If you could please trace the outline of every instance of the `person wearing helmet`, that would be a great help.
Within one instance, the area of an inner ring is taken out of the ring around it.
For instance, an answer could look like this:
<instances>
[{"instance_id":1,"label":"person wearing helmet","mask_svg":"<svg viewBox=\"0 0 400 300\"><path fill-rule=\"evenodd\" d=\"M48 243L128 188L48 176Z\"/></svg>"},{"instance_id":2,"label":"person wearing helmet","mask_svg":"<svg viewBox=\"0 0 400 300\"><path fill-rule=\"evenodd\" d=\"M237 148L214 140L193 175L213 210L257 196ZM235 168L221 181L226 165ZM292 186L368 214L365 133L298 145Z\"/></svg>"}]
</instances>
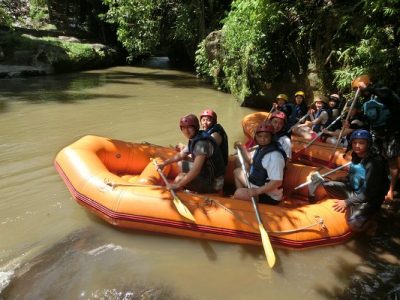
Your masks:
<instances>
[{"instance_id":1,"label":"person wearing helmet","mask_svg":"<svg viewBox=\"0 0 400 300\"><path fill-rule=\"evenodd\" d=\"M295 94L295 113L296 123L305 115L307 114L308 110L307 103L306 105L305 98L305 93L302 91L297 91Z\"/></svg>"},{"instance_id":2,"label":"person wearing helmet","mask_svg":"<svg viewBox=\"0 0 400 300\"><path fill-rule=\"evenodd\" d=\"M296 114L295 105L292 103L288 101L288 96L285 94L279 94L276 99L278 101L275 103L273 103L273 111L280 111L284 113L285 113L287 120L287 126L291 126L295 124L296 122Z\"/></svg>"},{"instance_id":3,"label":"person wearing helmet","mask_svg":"<svg viewBox=\"0 0 400 300\"><path fill-rule=\"evenodd\" d=\"M250 187L247 187L245 175L241 167L234 170L234 175L236 190L233 198L245 200L251 200L252 197L258 197L258 201L262 203L275 205L279 204L282 198L283 194L282 184L286 158L286 154L279 143L274 138L274 127L268 123L263 122L256 128L255 135L255 141L258 146L251 158L248 152L239 143L235 143L235 147L243 153L243 157L249 165L249 177Z\"/></svg>"},{"instance_id":4,"label":"person wearing helmet","mask_svg":"<svg viewBox=\"0 0 400 300\"><path fill-rule=\"evenodd\" d=\"M340 111L339 112L340 102L340 96L337 94L332 94L329 96L328 107L331 111L332 117L332 119L336 119L339 115Z\"/></svg>"},{"instance_id":5,"label":"person wearing helmet","mask_svg":"<svg viewBox=\"0 0 400 300\"><path fill-rule=\"evenodd\" d=\"M293 133L299 136L303 137L307 139L311 139L315 137L323 128L327 127L331 121L331 114L326 108L327 103L327 99L323 96L316 96L312 105L309 111L309 117L311 121L308 121L293 128Z\"/></svg>"},{"instance_id":6,"label":"person wearing helmet","mask_svg":"<svg viewBox=\"0 0 400 300\"><path fill-rule=\"evenodd\" d=\"M188 145L180 152L158 165L161 169L172 163L182 161L181 166L181 173L175 179L174 183L169 186L171 190L187 189L202 193L212 193L222 191L225 171L225 164L219 147L214 139L206 132L200 129L200 124L197 116L190 114L180 118L180 128L183 134L188 140ZM186 160L192 158L193 164L188 164Z\"/></svg>"},{"instance_id":7,"label":"person wearing helmet","mask_svg":"<svg viewBox=\"0 0 400 300\"><path fill-rule=\"evenodd\" d=\"M348 209L347 222L353 231L360 231L365 229L368 222L379 210L382 203L389 188L389 173L386 160L371 147L372 137L368 130L358 129L351 134L350 140L352 151L352 159L347 176L336 181L327 181L317 172L311 174L311 184L309 185L310 199L312 201L317 186L321 184L330 197L338 199L333 206L336 211L344 213Z\"/></svg>"},{"instance_id":8,"label":"person wearing helmet","mask_svg":"<svg viewBox=\"0 0 400 300\"><path fill-rule=\"evenodd\" d=\"M291 142L290 135L286 129L286 115L282 112L273 112L270 119L270 123L274 128L274 132L276 140L280 143L282 147L285 152L288 159L291 159L292 151L292 146Z\"/></svg>"},{"instance_id":9,"label":"person wearing helmet","mask_svg":"<svg viewBox=\"0 0 400 300\"><path fill-rule=\"evenodd\" d=\"M340 135L341 130L343 125L344 127L342 134L342 140L339 145L346 147L350 145L349 141L351 134L354 130L361 129L366 129L368 128L362 113L361 109L363 105L357 101L353 107L349 112L350 116L348 121L342 120L342 122L337 122L328 130L324 129L323 132L327 137L325 142L336 145L337 139ZM351 101L347 105L348 110L351 105ZM345 119L345 115L343 118Z\"/></svg>"},{"instance_id":10,"label":"person wearing helmet","mask_svg":"<svg viewBox=\"0 0 400 300\"><path fill-rule=\"evenodd\" d=\"M200 122L202 129L212 136L215 140L219 146L224 160L226 166L228 162L228 138L226 133L224 129L217 121L217 115L212 109L206 109L201 112L200 117Z\"/></svg>"},{"instance_id":11,"label":"person wearing helmet","mask_svg":"<svg viewBox=\"0 0 400 300\"><path fill-rule=\"evenodd\" d=\"M310 115L311 123L311 128L315 133L319 133L322 129L329 125L329 124L332 119L331 110L330 112L327 108L327 101L326 97L322 96L319 96L315 97L314 101L315 109L311 109Z\"/></svg>"},{"instance_id":12,"label":"person wearing helmet","mask_svg":"<svg viewBox=\"0 0 400 300\"><path fill-rule=\"evenodd\" d=\"M391 184L386 199L391 200L394 198L395 190L399 175L400 165L400 121L397 119L400 115L400 97L391 89L382 85L372 84L371 79L368 75L361 75L352 82L352 89L360 89L361 96L364 97L363 111L367 121L369 122L370 130L373 136L373 144L388 160L391 177Z\"/></svg>"}]
</instances>

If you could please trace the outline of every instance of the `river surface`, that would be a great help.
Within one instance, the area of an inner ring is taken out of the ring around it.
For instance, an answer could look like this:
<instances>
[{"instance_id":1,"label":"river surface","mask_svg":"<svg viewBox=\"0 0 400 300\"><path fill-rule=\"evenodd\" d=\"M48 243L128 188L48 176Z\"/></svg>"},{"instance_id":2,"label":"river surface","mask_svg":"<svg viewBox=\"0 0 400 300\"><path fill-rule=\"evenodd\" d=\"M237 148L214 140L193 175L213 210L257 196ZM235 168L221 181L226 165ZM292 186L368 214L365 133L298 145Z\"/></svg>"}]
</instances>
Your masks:
<instances>
[{"instance_id":1,"label":"river surface","mask_svg":"<svg viewBox=\"0 0 400 300\"><path fill-rule=\"evenodd\" d=\"M91 134L136 142L144 141L162 145L172 145L185 140L178 127L178 118L189 113L198 113L207 107L217 111L219 121L227 131L231 143L242 138L241 118L253 110L240 107L232 96L215 90L195 77L192 73L170 69L162 58L142 67L121 67L70 74L22 79L0 79L0 299L330 299L360 297L379 290L378 296L384 294L399 281L398 262L399 238L388 237L393 251L382 251L387 246L379 238L372 249L373 238L368 235L338 246L302 251L274 250L279 264L271 271L267 266L262 248L116 229L88 213L74 201L53 166L53 161L58 151L84 135ZM382 266L391 266L384 279L377 279L377 273L382 272L377 263L368 263L382 257L378 254L387 255L382 258ZM372 256L376 247L382 247ZM394 283L389 286L382 281Z\"/></svg>"}]
</instances>

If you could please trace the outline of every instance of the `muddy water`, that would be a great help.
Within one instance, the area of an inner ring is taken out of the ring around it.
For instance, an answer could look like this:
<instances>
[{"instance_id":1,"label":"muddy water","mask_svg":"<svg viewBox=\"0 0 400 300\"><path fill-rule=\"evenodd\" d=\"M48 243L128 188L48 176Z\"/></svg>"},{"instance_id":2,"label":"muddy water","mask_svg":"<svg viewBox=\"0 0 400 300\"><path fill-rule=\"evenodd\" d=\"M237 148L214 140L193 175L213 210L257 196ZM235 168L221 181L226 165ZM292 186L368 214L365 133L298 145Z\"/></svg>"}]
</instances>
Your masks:
<instances>
[{"instance_id":1,"label":"muddy water","mask_svg":"<svg viewBox=\"0 0 400 300\"><path fill-rule=\"evenodd\" d=\"M216 91L200 81L191 73L165 68L161 59L145 67L120 67L67 75L0 81L0 299L313 299L338 298L349 285L356 272L377 271L363 262L366 254L362 249L369 242L354 240L345 245L297 252L276 249L278 263L274 271L267 268L262 248L119 230L105 224L87 212L73 200L52 164L57 151L84 135L92 134L130 141L145 141L162 145L170 145L184 140L177 123L180 116L210 107L218 113L219 121L225 126L231 142L241 137L240 119L252 110L240 107L232 96ZM389 264L399 264L395 255L388 254Z\"/></svg>"}]
</instances>

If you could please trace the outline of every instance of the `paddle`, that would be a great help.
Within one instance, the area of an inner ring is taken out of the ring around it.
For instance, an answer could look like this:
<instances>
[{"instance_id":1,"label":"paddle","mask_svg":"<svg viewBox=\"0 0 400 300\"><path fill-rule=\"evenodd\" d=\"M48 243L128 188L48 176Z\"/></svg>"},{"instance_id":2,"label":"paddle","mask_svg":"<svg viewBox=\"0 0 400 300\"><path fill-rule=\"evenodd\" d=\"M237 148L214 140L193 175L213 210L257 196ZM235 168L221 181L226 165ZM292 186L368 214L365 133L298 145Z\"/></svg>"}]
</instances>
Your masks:
<instances>
[{"instance_id":1,"label":"paddle","mask_svg":"<svg viewBox=\"0 0 400 300\"><path fill-rule=\"evenodd\" d=\"M341 130L337 139L337 141L334 148L331 156L329 162L330 165L334 159L335 153L341 140L345 127L346 126L342 126ZM345 120L345 123L346 125L350 117L350 113L354 106L356 102L360 92L360 87L358 87L356 93L349 109ZM344 111L344 108L343 109Z\"/></svg>"},{"instance_id":2,"label":"paddle","mask_svg":"<svg viewBox=\"0 0 400 300\"><path fill-rule=\"evenodd\" d=\"M174 190L170 189L169 191L173 197L173 202L179 213L184 217L194 222L195 222L195 218L194 217L190 211L177 196ZM156 161L156 160L153 159L152 161L161 177L165 183L168 188L170 185L167 179L162 171L159 167Z\"/></svg>"},{"instance_id":3,"label":"paddle","mask_svg":"<svg viewBox=\"0 0 400 300\"><path fill-rule=\"evenodd\" d=\"M274 106L272 106L269 112L267 117L265 118L263 122L265 122L269 121L272 115L272 114L276 109L276 107Z\"/></svg>"},{"instance_id":4,"label":"paddle","mask_svg":"<svg viewBox=\"0 0 400 300\"><path fill-rule=\"evenodd\" d=\"M317 136L312 139L307 145L292 155L292 160L296 160L301 153L303 152L317 140L320 136L324 134L325 133L321 130L317 135ZM337 117L334 121L325 128L323 129L328 129L335 124L338 120L342 118L343 114L343 113Z\"/></svg>"},{"instance_id":5,"label":"paddle","mask_svg":"<svg viewBox=\"0 0 400 300\"><path fill-rule=\"evenodd\" d=\"M302 122L308 117L310 113L309 112L300 119L295 124L289 128L287 132L290 133L292 129L298 125Z\"/></svg>"},{"instance_id":6,"label":"paddle","mask_svg":"<svg viewBox=\"0 0 400 300\"><path fill-rule=\"evenodd\" d=\"M255 197L251 197L252 204L256 215L257 221L259 225L259 230L261 235L263 247L264 249L268 264L271 268L274 266L276 258L267 232L264 227L261 220L257 206ZM241 151L239 147L237 147L237 151L238 155L241 165L241 167L245 175L246 181L248 188L250 188L250 184L243 157Z\"/></svg>"},{"instance_id":7,"label":"paddle","mask_svg":"<svg viewBox=\"0 0 400 300\"><path fill-rule=\"evenodd\" d=\"M351 162L349 162L345 164L336 168L336 169L331 170L323 174L320 175L323 177L327 176L347 166L351 164ZM308 181L301 184L295 187L294 190L296 190L308 185L312 182L312 180L308 180Z\"/></svg>"}]
</instances>

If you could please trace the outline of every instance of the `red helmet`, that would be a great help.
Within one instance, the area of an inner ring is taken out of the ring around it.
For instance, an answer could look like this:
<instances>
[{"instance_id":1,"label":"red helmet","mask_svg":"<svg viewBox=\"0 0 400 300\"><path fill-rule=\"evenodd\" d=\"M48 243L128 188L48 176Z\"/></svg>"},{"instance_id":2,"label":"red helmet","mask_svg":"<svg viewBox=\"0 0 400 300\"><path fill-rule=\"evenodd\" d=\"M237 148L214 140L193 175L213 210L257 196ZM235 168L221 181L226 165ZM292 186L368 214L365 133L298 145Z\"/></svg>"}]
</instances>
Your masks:
<instances>
[{"instance_id":1,"label":"red helmet","mask_svg":"<svg viewBox=\"0 0 400 300\"><path fill-rule=\"evenodd\" d=\"M272 134L274 134L274 128L271 124L263 122L261 124L260 123L256 129L255 134L259 133L260 132L268 132Z\"/></svg>"},{"instance_id":2,"label":"red helmet","mask_svg":"<svg viewBox=\"0 0 400 300\"><path fill-rule=\"evenodd\" d=\"M284 112L280 111L277 111L273 113L272 112L271 119L276 118L278 118L284 120L286 123L286 114Z\"/></svg>"},{"instance_id":3,"label":"red helmet","mask_svg":"<svg viewBox=\"0 0 400 300\"><path fill-rule=\"evenodd\" d=\"M199 121L197 117L193 114L190 114L185 116L180 119L180 125L181 129L183 127L193 126L194 127L198 130L200 127Z\"/></svg>"},{"instance_id":4,"label":"red helmet","mask_svg":"<svg viewBox=\"0 0 400 300\"><path fill-rule=\"evenodd\" d=\"M217 123L217 115L214 111L210 109L205 109L207 110L202 111L200 115L200 119L201 121L202 117L207 116L211 117L213 121L213 123Z\"/></svg>"}]
</instances>

